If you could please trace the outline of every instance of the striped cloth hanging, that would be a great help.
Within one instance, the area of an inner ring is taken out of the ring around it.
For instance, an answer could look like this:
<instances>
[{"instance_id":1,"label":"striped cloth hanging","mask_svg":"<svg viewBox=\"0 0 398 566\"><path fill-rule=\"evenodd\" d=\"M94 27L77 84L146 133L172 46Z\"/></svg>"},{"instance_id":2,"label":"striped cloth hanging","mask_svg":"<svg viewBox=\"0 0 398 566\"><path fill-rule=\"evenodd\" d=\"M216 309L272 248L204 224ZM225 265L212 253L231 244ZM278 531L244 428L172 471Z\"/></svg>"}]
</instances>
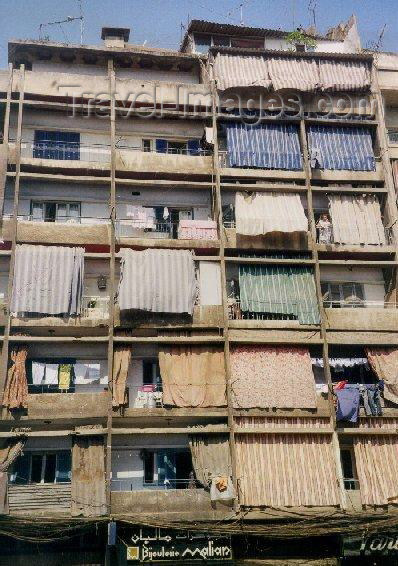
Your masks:
<instances>
[{"instance_id":1,"label":"striped cloth hanging","mask_svg":"<svg viewBox=\"0 0 398 566\"><path fill-rule=\"evenodd\" d=\"M239 265L239 282L241 307L242 311L260 313L271 313L295 316L301 324L319 324L320 319L317 301L314 277L311 268L303 266L261 265Z\"/></svg>"},{"instance_id":2,"label":"striped cloth hanging","mask_svg":"<svg viewBox=\"0 0 398 566\"><path fill-rule=\"evenodd\" d=\"M269 169L302 170L302 158L300 149L299 134L297 126L290 124L261 124L251 125L237 122L225 123L229 163L230 167L253 167Z\"/></svg>"},{"instance_id":3,"label":"striped cloth hanging","mask_svg":"<svg viewBox=\"0 0 398 566\"><path fill-rule=\"evenodd\" d=\"M369 171L375 171L375 159L373 149L371 132L369 128L363 127L355 127L333 126L313 125L308 127L308 143L311 156L316 156L315 162L310 163L313 168L336 170Z\"/></svg>"}]
</instances>

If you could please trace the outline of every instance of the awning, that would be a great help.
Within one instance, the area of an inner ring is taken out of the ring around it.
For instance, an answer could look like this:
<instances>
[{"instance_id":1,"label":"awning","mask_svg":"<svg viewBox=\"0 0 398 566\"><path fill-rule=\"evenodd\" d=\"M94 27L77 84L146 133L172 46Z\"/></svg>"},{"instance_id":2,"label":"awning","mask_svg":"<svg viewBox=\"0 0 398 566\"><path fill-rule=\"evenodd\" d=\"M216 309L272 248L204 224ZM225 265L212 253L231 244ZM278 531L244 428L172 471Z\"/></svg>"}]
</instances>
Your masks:
<instances>
[{"instance_id":1,"label":"awning","mask_svg":"<svg viewBox=\"0 0 398 566\"><path fill-rule=\"evenodd\" d=\"M375 159L373 151L371 129L363 127L325 126L321 125L310 125L308 128L308 142L311 158L311 164L312 168L335 170L370 171L375 171Z\"/></svg>"},{"instance_id":2,"label":"awning","mask_svg":"<svg viewBox=\"0 0 398 566\"><path fill-rule=\"evenodd\" d=\"M296 58L287 57L285 58L279 57L269 59L268 64L270 76L274 90L293 89L305 92L315 92L319 87L320 80L317 63L314 59L304 58Z\"/></svg>"},{"instance_id":3,"label":"awning","mask_svg":"<svg viewBox=\"0 0 398 566\"><path fill-rule=\"evenodd\" d=\"M397 437L391 436L359 435L353 439L357 474L360 486L361 501L363 505L387 505L390 497L396 497L398 494L397 482L398 472L398 441ZM393 503L396 504L395 498Z\"/></svg>"},{"instance_id":4,"label":"awning","mask_svg":"<svg viewBox=\"0 0 398 566\"><path fill-rule=\"evenodd\" d=\"M122 249L120 253L121 257L121 268L119 288L119 303L121 311L132 309L146 311L166 313L185 313L192 314L197 290L193 254L188 250L170 250L150 249L143 251L134 251L130 249Z\"/></svg>"},{"instance_id":5,"label":"awning","mask_svg":"<svg viewBox=\"0 0 398 566\"><path fill-rule=\"evenodd\" d=\"M304 347L284 346L243 345L231 347L231 383L233 406L238 409L261 408L317 408L314 374L312 370L311 360L308 349Z\"/></svg>"},{"instance_id":6,"label":"awning","mask_svg":"<svg viewBox=\"0 0 398 566\"><path fill-rule=\"evenodd\" d=\"M216 57L214 65L214 76L217 81L217 88L221 91L231 88L248 87L262 87L266 89L270 89L271 83L269 76L267 60L264 57L223 54L218 53Z\"/></svg>"},{"instance_id":7,"label":"awning","mask_svg":"<svg viewBox=\"0 0 398 566\"><path fill-rule=\"evenodd\" d=\"M11 313L35 313L51 315L76 315L80 313L84 282L84 248L31 245L16 245L15 266L11 307Z\"/></svg>"},{"instance_id":8,"label":"awning","mask_svg":"<svg viewBox=\"0 0 398 566\"><path fill-rule=\"evenodd\" d=\"M239 282L241 307L242 311L291 315L295 315L301 324L319 324L320 319L317 301L314 277L311 268L274 265L239 265Z\"/></svg>"},{"instance_id":9,"label":"awning","mask_svg":"<svg viewBox=\"0 0 398 566\"><path fill-rule=\"evenodd\" d=\"M189 438L189 443L192 456L192 461L197 480L207 487L212 479L221 476L230 477L232 470L229 443L229 439L228 435L217 434L211 435L192 434Z\"/></svg>"},{"instance_id":10,"label":"awning","mask_svg":"<svg viewBox=\"0 0 398 566\"><path fill-rule=\"evenodd\" d=\"M333 230L333 239L334 243L358 245L386 245L385 231L381 217L380 205L377 196L373 195L329 195L329 207Z\"/></svg>"},{"instance_id":11,"label":"awning","mask_svg":"<svg viewBox=\"0 0 398 566\"><path fill-rule=\"evenodd\" d=\"M371 85L371 77L370 66L368 62L360 61L335 61L332 59L319 59L319 68L320 82L324 91L334 92L345 91L361 91L368 90Z\"/></svg>"},{"instance_id":12,"label":"awning","mask_svg":"<svg viewBox=\"0 0 398 566\"><path fill-rule=\"evenodd\" d=\"M297 232L306 232L308 229L308 221L299 194L278 192L264 193L256 193L250 194L237 192L235 199L236 231L237 234L250 236L263 235L274 232L292 233Z\"/></svg>"},{"instance_id":13,"label":"awning","mask_svg":"<svg viewBox=\"0 0 398 566\"><path fill-rule=\"evenodd\" d=\"M340 502L337 482L335 461L331 435L307 434L289 435L288 430L283 434L236 434L236 447L237 475L241 493L240 503L244 506L257 507L264 506L277 508L284 507L319 506L338 506Z\"/></svg>"},{"instance_id":14,"label":"awning","mask_svg":"<svg viewBox=\"0 0 398 566\"><path fill-rule=\"evenodd\" d=\"M290 124L263 124L249 125L237 122L224 123L227 139L228 158L230 167L246 167L270 169L302 170L302 159L299 139L298 126Z\"/></svg>"}]
</instances>

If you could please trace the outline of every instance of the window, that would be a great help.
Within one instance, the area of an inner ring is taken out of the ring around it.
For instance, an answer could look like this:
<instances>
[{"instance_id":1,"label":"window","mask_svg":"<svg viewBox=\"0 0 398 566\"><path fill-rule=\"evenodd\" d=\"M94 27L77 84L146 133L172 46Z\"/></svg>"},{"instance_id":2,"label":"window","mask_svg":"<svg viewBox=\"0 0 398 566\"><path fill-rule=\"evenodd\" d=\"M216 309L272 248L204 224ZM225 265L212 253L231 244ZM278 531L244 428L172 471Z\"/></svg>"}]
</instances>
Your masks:
<instances>
[{"instance_id":1,"label":"window","mask_svg":"<svg viewBox=\"0 0 398 566\"><path fill-rule=\"evenodd\" d=\"M152 146L151 139L142 139L142 151L145 152L151 152Z\"/></svg>"},{"instance_id":2,"label":"window","mask_svg":"<svg viewBox=\"0 0 398 566\"><path fill-rule=\"evenodd\" d=\"M154 483L155 477L155 453L152 451L147 451L143 454L144 470L144 483L148 484Z\"/></svg>"},{"instance_id":3,"label":"window","mask_svg":"<svg viewBox=\"0 0 398 566\"><path fill-rule=\"evenodd\" d=\"M80 133L72 132L49 131L35 130L33 153L33 158L65 160L80 160Z\"/></svg>"},{"instance_id":4,"label":"window","mask_svg":"<svg viewBox=\"0 0 398 566\"><path fill-rule=\"evenodd\" d=\"M354 453L351 447L341 448L340 455L343 474L344 480L344 486L346 490L353 490L358 488L358 483L355 465Z\"/></svg>"},{"instance_id":5,"label":"window","mask_svg":"<svg viewBox=\"0 0 398 566\"><path fill-rule=\"evenodd\" d=\"M363 284L355 282L340 283L336 282L321 282L321 288L324 304L325 307L332 308L349 308L364 307L364 289Z\"/></svg>"},{"instance_id":6,"label":"window","mask_svg":"<svg viewBox=\"0 0 398 566\"><path fill-rule=\"evenodd\" d=\"M194 34L195 52L202 53L207 53L211 45L212 41L211 35L208 35Z\"/></svg>"},{"instance_id":7,"label":"window","mask_svg":"<svg viewBox=\"0 0 398 566\"><path fill-rule=\"evenodd\" d=\"M161 387L161 377L159 365L158 361L154 360L143 360L143 385L153 385L157 388Z\"/></svg>"},{"instance_id":8,"label":"window","mask_svg":"<svg viewBox=\"0 0 398 566\"><path fill-rule=\"evenodd\" d=\"M26 452L21 455L12 466L12 470L10 474L10 483L17 484L44 483L69 483L71 479L71 451L63 450L65 451L43 452Z\"/></svg>"},{"instance_id":9,"label":"window","mask_svg":"<svg viewBox=\"0 0 398 566\"><path fill-rule=\"evenodd\" d=\"M187 142L169 141L167 143L167 153L178 154L186 154L187 150Z\"/></svg>"},{"instance_id":10,"label":"window","mask_svg":"<svg viewBox=\"0 0 398 566\"><path fill-rule=\"evenodd\" d=\"M49 202L31 201L31 216L33 221L46 222L61 222L76 223L80 222L81 206L79 202Z\"/></svg>"},{"instance_id":11,"label":"window","mask_svg":"<svg viewBox=\"0 0 398 566\"><path fill-rule=\"evenodd\" d=\"M264 39L248 39L232 38L231 41L231 47L250 48L255 48L260 49L264 48Z\"/></svg>"}]
</instances>

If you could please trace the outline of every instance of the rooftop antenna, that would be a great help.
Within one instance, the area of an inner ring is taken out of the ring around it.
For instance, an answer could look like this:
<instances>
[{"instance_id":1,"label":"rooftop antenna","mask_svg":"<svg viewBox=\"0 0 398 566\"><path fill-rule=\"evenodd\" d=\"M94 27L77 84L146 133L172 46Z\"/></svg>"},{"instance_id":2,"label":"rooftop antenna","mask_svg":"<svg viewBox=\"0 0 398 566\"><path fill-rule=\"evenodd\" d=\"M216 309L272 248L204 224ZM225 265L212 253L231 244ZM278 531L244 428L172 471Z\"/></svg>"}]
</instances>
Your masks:
<instances>
[{"instance_id":1,"label":"rooftop antenna","mask_svg":"<svg viewBox=\"0 0 398 566\"><path fill-rule=\"evenodd\" d=\"M80 42L82 45L83 41L84 21L84 17L82 9L82 0L79 0L80 14L79 16L68 16L65 20L55 21L44 23L39 24L39 39L43 41L43 28L52 26L56 25L60 27L63 34L68 43L68 39L62 26L62 24L69 23L76 21L80 21Z\"/></svg>"},{"instance_id":2,"label":"rooftop antenna","mask_svg":"<svg viewBox=\"0 0 398 566\"><path fill-rule=\"evenodd\" d=\"M317 4L317 0L309 0L308 5L308 9L310 16L310 20L311 18L312 15L312 24L316 29L316 14Z\"/></svg>"},{"instance_id":3,"label":"rooftop antenna","mask_svg":"<svg viewBox=\"0 0 398 566\"><path fill-rule=\"evenodd\" d=\"M241 2L240 5L240 25L242 26L244 25L243 16L243 8L244 2Z\"/></svg>"}]
</instances>

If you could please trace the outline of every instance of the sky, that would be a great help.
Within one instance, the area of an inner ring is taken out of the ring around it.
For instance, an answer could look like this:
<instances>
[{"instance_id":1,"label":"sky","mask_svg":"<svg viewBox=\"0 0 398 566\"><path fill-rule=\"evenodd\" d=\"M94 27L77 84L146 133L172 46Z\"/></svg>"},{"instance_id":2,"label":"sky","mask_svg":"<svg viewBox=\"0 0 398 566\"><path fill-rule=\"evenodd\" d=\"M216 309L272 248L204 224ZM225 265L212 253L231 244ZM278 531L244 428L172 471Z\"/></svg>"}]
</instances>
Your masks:
<instances>
[{"instance_id":1,"label":"sky","mask_svg":"<svg viewBox=\"0 0 398 566\"><path fill-rule=\"evenodd\" d=\"M150 46L172 48L178 48L185 27L190 19L202 19L225 23L240 24L240 6L243 2L243 23L248 26L290 30L300 26L307 26L313 23L313 13L308 8L314 7L316 24L319 32L324 33L328 28L348 19L353 12L357 15L363 47L374 47L385 25L381 46L382 51L398 51L398 0L81 0L84 17L83 44L97 44L101 42L100 35L102 26L116 26L131 28L130 42L141 45L145 42ZM0 0L0 68L7 66L7 44L10 39L39 39L39 25L80 15L79 0ZM43 26L43 34L55 41L66 41L80 44L80 30L79 21L61 25Z\"/></svg>"}]
</instances>

